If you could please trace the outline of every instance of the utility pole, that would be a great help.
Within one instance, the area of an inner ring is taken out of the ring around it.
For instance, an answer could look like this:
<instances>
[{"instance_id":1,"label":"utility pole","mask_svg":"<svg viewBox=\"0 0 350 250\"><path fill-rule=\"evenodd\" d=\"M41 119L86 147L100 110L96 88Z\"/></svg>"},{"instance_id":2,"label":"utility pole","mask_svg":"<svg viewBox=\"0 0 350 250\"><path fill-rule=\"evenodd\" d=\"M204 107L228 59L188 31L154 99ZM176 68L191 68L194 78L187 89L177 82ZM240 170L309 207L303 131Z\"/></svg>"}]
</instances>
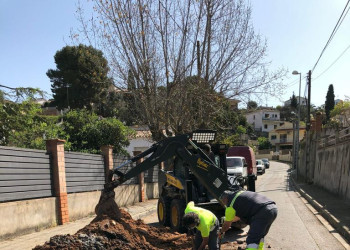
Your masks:
<instances>
[{"instance_id":1,"label":"utility pole","mask_svg":"<svg viewBox=\"0 0 350 250\"><path fill-rule=\"evenodd\" d=\"M296 140L296 121L294 117L293 122L293 169L296 170L296 144L297 143Z\"/></svg>"},{"instance_id":2,"label":"utility pole","mask_svg":"<svg viewBox=\"0 0 350 250\"><path fill-rule=\"evenodd\" d=\"M309 70L307 79L308 89L308 100L307 105L308 103L307 112L307 123L306 130L309 131L311 126L310 117L311 100L311 70Z\"/></svg>"},{"instance_id":3,"label":"utility pole","mask_svg":"<svg viewBox=\"0 0 350 250\"><path fill-rule=\"evenodd\" d=\"M296 132L295 141L295 159L296 175L298 179L298 170L300 166L299 165L299 141L300 135L299 137L300 131L300 115L301 95L301 73L295 70L295 71L292 72L293 75L299 75L299 89L298 106L298 110L297 119L295 127ZM294 145L293 146L294 148Z\"/></svg>"},{"instance_id":4,"label":"utility pole","mask_svg":"<svg viewBox=\"0 0 350 250\"><path fill-rule=\"evenodd\" d=\"M306 154L305 175L306 181L307 183L309 181L308 176L308 172L310 161L310 156L311 140L311 136L310 129L311 125L310 118L311 100L311 70L309 70L307 77L308 92L307 109L307 114L306 133L306 146L305 150Z\"/></svg>"}]
</instances>

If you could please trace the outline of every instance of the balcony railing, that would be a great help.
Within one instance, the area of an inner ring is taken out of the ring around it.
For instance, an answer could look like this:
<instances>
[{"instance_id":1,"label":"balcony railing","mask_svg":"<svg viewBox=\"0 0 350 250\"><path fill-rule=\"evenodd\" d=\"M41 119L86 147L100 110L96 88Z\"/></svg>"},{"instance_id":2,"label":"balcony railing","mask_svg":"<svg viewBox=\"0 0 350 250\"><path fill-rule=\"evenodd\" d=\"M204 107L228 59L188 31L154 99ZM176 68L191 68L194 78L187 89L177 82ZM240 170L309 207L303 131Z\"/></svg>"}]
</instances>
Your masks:
<instances>
[{"instance_id":1,"label":"balcony railing","mask_svg":"<svg viewBox=\"0 0 350 250\"><path fill-rule=\"evenodd\" d=\"M267 120L276 121L281 120L277 117L266 117L268 118L264 117L263 116L262 120Z\"/></svg>"},{"instance_id":2,"label":"balcony railing","mask_svg":"<svg viewBox=\"0 0 350 250\"><path fill-rule=\"evenodd\" d=\"M280 143L284 143L288 142L287 138L281 138L280 141Z\"/></svg>"}]
</instances>

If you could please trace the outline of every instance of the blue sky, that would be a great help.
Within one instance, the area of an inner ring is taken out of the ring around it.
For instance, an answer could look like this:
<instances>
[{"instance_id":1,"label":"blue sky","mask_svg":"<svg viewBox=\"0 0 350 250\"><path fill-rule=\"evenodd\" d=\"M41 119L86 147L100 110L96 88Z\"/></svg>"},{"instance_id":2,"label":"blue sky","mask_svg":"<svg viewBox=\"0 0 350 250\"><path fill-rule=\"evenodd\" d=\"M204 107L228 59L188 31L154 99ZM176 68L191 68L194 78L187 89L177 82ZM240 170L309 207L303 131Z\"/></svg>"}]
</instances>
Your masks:
<instances>
[{"instance_id":1,"label":"blue sky","mask_svg":"<svg viewBox=\"0 0 350 250\"><path fill-rule=\"evenodd\" d=\"M255 28L261 35L266 37L269 49L268 53L268 57L272 63L272 68L277 68L282 65L289 70L289 74L285 80L285 83L290 83L283 98L284 100L289 98L294 92L297 96L299 92L299 77L291 74L294 69L302 73L302 77L305 77L307 72L313 68L338 20L348 0L295 0L291 1L283 0L251 0L253 10L252 15ZM345 53L329 70L322 74L341 54L345 50L350 46L350 12L344 20L338 31L317 65L312 75L311 103L317 106L324 104L329 84L333 84L336 98L344 99L344 95L350 96L350 47ZM281 103L276 99L263 100L266 104L275 106ZM305 81L303 78L301 86L301 96L304 96L305 91ZM314 79L321 74L317 79Z\"/></svg>"},{"instance_id":2,"label":"blue sky","mask_svg":"<svg viewBox=\"0 0 350 250\"><path fill-rule=\"evenodd\" d=\"M49 93L51 84L46 75L47 69L55 68L54 57L55 53L63 47L70 44L69 31L80 26L75 16L76 6L76 0L0 0L0 84L12 87L38 87ZM313 68L341 13L346 4L347 0L295 0L291 1L283 0L250 0L253 9L252 19L255 30L268 40L268 60L272 62L271 69L275 69L282 66L289 70L285 83L290 83L284 94L280 99L274 98L262 99L261 104L272 106L280 105L282 100L287 100L293 92L297 95L299 91L299 78L290 73L294 70L301 72L303 77ZM317 106L324 103L329 84L334 84L336 98L344 99L344 95L350 96L350 47L345 53L333 66L317 79L316 78L333 63L350 44L350 13L348 15L321 59L313 73L312 92L311 102ZM301 92L303 97L305 90L305 80L302 80Z\"/></svg>"}]
</instances>

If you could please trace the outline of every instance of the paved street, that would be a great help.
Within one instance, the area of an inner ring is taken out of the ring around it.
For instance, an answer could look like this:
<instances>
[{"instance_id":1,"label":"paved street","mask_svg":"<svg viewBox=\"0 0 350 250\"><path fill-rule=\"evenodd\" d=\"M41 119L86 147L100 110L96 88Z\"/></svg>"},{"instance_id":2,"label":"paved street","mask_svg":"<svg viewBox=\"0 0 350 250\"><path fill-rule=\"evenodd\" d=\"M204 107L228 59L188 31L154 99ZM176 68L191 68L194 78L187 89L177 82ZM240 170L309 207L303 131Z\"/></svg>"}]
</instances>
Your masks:
<instances>
[{"instance_id":1,"label":"paved street","mask_svg":"<svg viewBox=\"0 0 350 250\"><path fill-rule=\"evenodd\" d=\"M298 193L294 191L292 187L289 186L288 173L289 166L287 164L276 162L272 162L271 166L263 176L259 176L258 179L257 192L264 194L274 200L277 204L279 209L279 213L275 222L272 226L265 242L272 245L272 249L346 249L335 237L339 236L326 222L326 226L322 224L318 218L312 213Z\"/></svg>"},{"instance_id":2,"label":"paved street","mask_svg":"<svg viewBox=\"0 0 350 250\"><path fill-rule=\"evenodd\" d=\"M346 249L346 242L344 247L335 237L341 238L328 223L320 217L323 222L322 224L311 210L304 199L301 199L300 195L289 186L288 173L289 166L287 164L278 162L271 162L271 165L264 175L259 175L257 182L257 192L261 193L276 201L279 209L278 217L272 226L268 235L265 240L266 244L266 249L270 245L272 249L306 249L310 250L315 249ZM246 227L244 231L231 231L226 234L225 240L232 241L239 239L245 239L246 232L250 227ZM158 222L156 213L143 218L146 223L150 223L157 225Z\"/></svg>"}]
</instances>

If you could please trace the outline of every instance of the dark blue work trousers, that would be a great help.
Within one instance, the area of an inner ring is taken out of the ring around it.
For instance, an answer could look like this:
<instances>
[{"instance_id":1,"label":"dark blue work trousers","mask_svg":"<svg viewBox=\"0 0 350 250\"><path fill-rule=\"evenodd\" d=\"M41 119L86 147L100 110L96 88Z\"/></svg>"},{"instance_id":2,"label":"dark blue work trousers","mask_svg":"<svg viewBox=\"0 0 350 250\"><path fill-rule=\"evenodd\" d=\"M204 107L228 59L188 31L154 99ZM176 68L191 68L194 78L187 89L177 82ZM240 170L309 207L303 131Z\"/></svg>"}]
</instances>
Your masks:
<instances>
[{"instance_id":1,"label":"dark blue work trousers","mask_svg":"<svg viewBox=\"0 0 350 250\"><path fill-rule=\"evenodd\" d=\"M277 208L276 204L272 203L264 206L260 209L258 210L256 214L251 217L250 222L250 228L248 232L248 236L246 240L247 245L253 243L259 244L260 240L266 236L269 230L271 225L276 218L277 216Z\"/></svg>"}]
</instances>

